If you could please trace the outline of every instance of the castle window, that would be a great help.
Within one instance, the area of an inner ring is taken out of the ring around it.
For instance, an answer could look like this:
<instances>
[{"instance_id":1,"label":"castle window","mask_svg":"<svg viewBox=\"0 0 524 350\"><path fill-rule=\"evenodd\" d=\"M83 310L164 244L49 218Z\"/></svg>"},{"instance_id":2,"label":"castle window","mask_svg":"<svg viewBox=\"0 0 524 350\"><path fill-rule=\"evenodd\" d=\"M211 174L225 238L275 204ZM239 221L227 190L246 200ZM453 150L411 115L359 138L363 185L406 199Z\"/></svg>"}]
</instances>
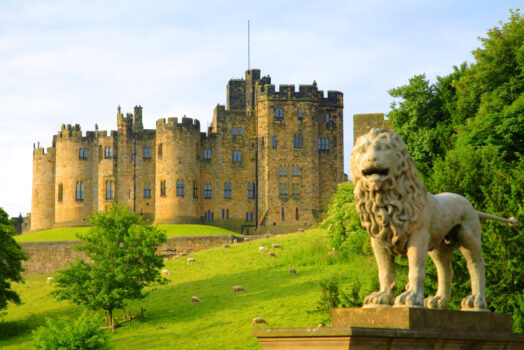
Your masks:
<instances>
[{"instance_id":1,"label":"castle window","mask_svg":"<svg viewBox=\"0 0 524 350\"><path fill-rule=\"evenodd\" d=\"M279 175L282 176L287 176L287 166L285 165L280 165L279 168Z\"/></svg>"},{"instance_id":2,"label":"castle window","mask_svg":"<svg viewBox=\"0 0 524 350\"><path fill-rule=\"evenodd\" d=\"M286 184L279 184L279 195L282 196L287 196L288 194L288 185Z\"/></svg>"},{"instance_id":3,"label":"castle window","mask_svg":"<svg viewBox=\"0 0 524 350\"><path fill-rule=\"evenodd\" d=\"M303 120L302 111L302 110L300 107L298 110L298 120L301 121Z\"/></svg>"},{"instance_id":4,"label":"castle window","mask_svg":"<svg viewBox=\"0 0 524 350\"><path fill-rule=\"evenodd\" d=\"M318 150L322 150L322 145L321 140L323 139L319 138L318 141Z\"/></svg>"},{"instance_id":5,"label":"castle window","mask_svg":"<svg viewBox=\"0 0 524 350\"><path fill-rule=\"evenodd\" d=\"M292 177L296 176L295 173L295 167L296 166L292 165L292 170L291 175Z\"/></svg>"},{"instance_id":6,"label":"castle window","mask_svg":"<svg viewBox=\"0 0 524 350\"><path fill-rule=\"evenodd\" d=\"M325 140L325 149L328 150L329 150L329 140L327 137Z\"/></svg>"},{"instance_id":7,"label":"castle window","mask_svg":"<svg viewBox=\"0 0 524 350\"><path fill-rule=\"evenodd\" d=\"M144 184L144 198L151 198L151 184Z\"/></svg>"},{"instance_id":8,"label":"castle window","mask_svg":"<svg viewBox=\"0 0 524 350\"><path fill-rule=\"evenodd\" d=\"M285 219L285 214L284 207L281 207L281 218L283 222Z\"/></svg>"},{"instance_id":9,"label":"castle window","mask_svg":"<svg viewBox=\"0 0 524 350\"><path fill-rule=\"evenodd\" d=\"M177 180L176 195L176 196L180 197L184 197L184 181L182 180Z\"/></svg>"},{"instance_id":10,"label":"castle window","mask_svg":"<svg viewBox=\"0 0 524 350\"><path fill-rule=\"evenodd\" d=\"M254 199L255 197L255 184L253 183L248 183L248 199Z\"/></svg>"},{"instance_id":11,"label":"castle window","mask_svg":"<svg viewBox=\"0 0 524 350\"><path fill-rule=\"evenodd\" d=\"M283 109L275 109L274 112L275 112L274 117L276 120L280 120L283 119L284 113Z\"/></svg>"},{"instance_id":12,"label":"castle window","mask_svg":"<svg viewBox=\"0 0 524 350\"><path fill-rule=\"evenodd\" d=\"M295 215L297 222L299 219L299 211L297 206L296 208Z\"/></svg>"},{"instance_id":13,"label":"castle window","mask_svg":"<svg viewBox=\"0 0 524 350\"><path fill-rule=\"evenodd\" d=\"M244 128L240 127L238 129L238 134L241 135L243 134L243 129Z\"/></svg>"},{"instance_id":14,"label":"castle window","mask_svg":"<svg viewBox=\"0 0 524 350\"><path fill-rule=\"evenodd\" d=\"M253 222L253 212L246 212L246 222Z\"/></svg>"},{"instance_id":15,"label":"castle window","mask_svg":"<svg viewBox=\"0 0 524 350\"><path fill-rule=\"evenodd\" d=\"M112 148L110 146L106 146L108 147L105 147L105 152L104 154L106 159L108 159L112 158Z\"/></svg>"},{"instance_id":16,"label":"castle window","mask_svg":"<svg viewBox=\"0 0 524 350\"><path fill-rule=\"evenodd\" d=\"M222 219L226 218L225 217L225 209L222 209Z\"/></svg>"},{"instance_id":17,"label":"castle window","mask_svg":"<svg viewBox=\"0 0 524 350\"><path fill-rule=\"evenodd\" d=\"M79 159L87 159L87 149L85 148L80 148L79 151Z\"/></svg>"},{"instance_id":18,"label":"castle window","mask_svg":"<svg viewBox=\"0 0 524 350\"><path fill-rule=\"evenodd\" d=\"M236 134L236 129L237 128L233 127L231 129L231 134L234 135Z\"/></svg>"},{"instance_id":19,"label":"castle window","mask_svg":"<svg viewBox=\"0 0 524 350\"><path fill-rule=\"evenodd\" d=\"M291 194L294 196L300 196L300 184L291 184Z\"/></svg>"},{"instance_id":20,"label":"castle window","mask_svg":"<svg viewBox=\"0 0 524 350\"><path fill-rule=\"evenodd\" d=\"M211 159L211 150L209 149L204 149L204 159Z\"/></svg>"},{"instance_id":21,"label":"castle window","mask_svg":"<svg viewBox=\"0 0 524 350\"><path fill-rule=\"evenodd\" d=\"M294 148L302 148L302 135L298 134L300 135L294 135Z\"/></svg>"},{"instance_id":22,"label":"castle window","mask_svg":"<svg viewBox=\"0 0 524 350\"><path fill-rule=\"evenodd\" d=\"M232 197L232 187L231 183L224 183L224 198L227 199L231 199Z\"/></svg>"},{"instance_id":23,"label":"castle window","mask_svg":"<svg viewBox=\"0 0 524 350\"><path fill-rule=\"evenodd\" d=\"M277 146L277 140L275 136L273 136L272 141L272 147L275 149Z\"/></svg>"},{"instance_id":24,"label":"castle window","mask_svg":"<svg viewBox=\"0 0 524 350\"><path fill-rule=\"evenodd\" d=\"M163 151L162 149L163 147L161 142L158 146L158 150L157 152L158 158L160 158L161 160L162 156L162 151Z\"/></svg>"},{"instance_id":25,"label":"castle window","mask_svg":"<svg viewBox=\"0 0 524 350\"><path fill-rule=\"evenodd\" d=\"M195 181L193 181L193 198L197 199L198 197L198 183Z\"/></svg>"},{"instance_id":26,"label":"castle window","mask_svg":"<svg viewBox=\"0 0 524 350\"><path fill-rule=\"evenodd\" d=\"M233 151L233 162L240 162L241 160L241 152L239 151Z\"/></svg>"},{"instance_id":27,"label":"castle window","mask_svg":"<svg viewBox=\"0 0 524 350\"><path fill-rule=\"evenodd\" d=\"M113 198L113 181L109 180L105 182L106 186L106 194L105 199L108 200L112 200Z\"/></svg>"},{"instance_id":28,"label":"castle window","mask_svg":"<svg viewBox=\"0 0 524 350\"><path fill-rule=\"evenodd\" d=\"M226 209L226 219L229 219L229 209Z\"/></svg>"},{"instance_id":29,"label":"castle window","mask_svg":"<svg viewBox=\"0 0 524 350\"><path fill-rule=\"evenodd\" d=\"M160 196L162 197L166 197L167 190L166 185L166 180L162 180L160 183Z\"/></svg>"},{"instance_id":30,"label":"castle window","mask_svg":"<svg viewBox=\"0 0 524 350\"><path fill-rule=\"evenodd\" d=\"M76 184L76 200L79 201L83 201L84 199L84 187L83 182L79 181Z\"/></svg>"},{"instance_id":31,"label":"castle window","mask_svg":"<svg viewBox=\"0 0 524 350\"><path fill-rule=\"evenodd\" d=\"M206 213L205 211L204 222L213 222L214 220L214 213L209 210Z\"/></svg>"},{"instance_id":32,"label":"castle window","mask_svg":"<svg viewBox=\"0 0 524 350\"><path fill-rule=\"evenodd\" d=\"M329 123L330 119L330 116L328 112L325 116L325 119L326 123Z\"/></svg>"},{"instance_id":33,"label":"castle window","mask_svg":"<svg viewBox=\"0 0 524 350\"><path fill-rule=\"evenodd\" d=\"M144 147L143 154L143 158L146 159L151 159L151 148L149 147Z\"/></svg>"},{"instance_id":34,"label":"castle window","mask_svg":"<svg viewBox=\"0 0 524 350\"><path fill-rule=\"evenodd\" d=\"M204 187L204 198L207 199L211 199L212 197L212 185L210 184L205 184Z\"/></svg>"},{"instance_id":35,"label":"castle window","mask_svg":"<svg viewBox=\"0 0 524 350\"><path fill-rule=\"evenodd\" d=\"M63 185L61 182L58 186L58 201L61 202L63 201Z\"/></svg>"}]
</instances>

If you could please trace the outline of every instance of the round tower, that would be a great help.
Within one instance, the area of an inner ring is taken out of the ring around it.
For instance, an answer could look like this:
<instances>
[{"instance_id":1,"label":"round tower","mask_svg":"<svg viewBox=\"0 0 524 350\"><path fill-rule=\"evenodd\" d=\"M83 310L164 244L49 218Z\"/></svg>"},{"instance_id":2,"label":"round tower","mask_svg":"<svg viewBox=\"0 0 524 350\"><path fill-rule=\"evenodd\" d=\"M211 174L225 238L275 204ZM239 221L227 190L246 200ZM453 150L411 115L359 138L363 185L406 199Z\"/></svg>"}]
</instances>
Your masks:
<instances>
[{"instance_id":1,"label":"round tower","mask_svg":"<svg viewBox=\"0 0 524 350\"><path fill-rule=\"evenodd\" d=\"M93 207L93 202L95 198L95 193L93 189L92 163L93 159L93 153L89 147L86 140L83 140L79 126L63 125L60 132L56 137L56 167L55 186L57 193L55 197L55 222L54 227L61 227L80 226L87 225L87 217L94 214Z\"/></svg>"},{"instance_id":2,"label":"round tower","mask_svg":"<svg viewBox=\"0 0 524 350\"><path fill-rule=\"evenodd\" d=\"M48 148L46 154L43 148L37 147L33 153L33 184L31 214L31 231L49 229L53 226L55 213L55 154L55 148Z\"/></svg>"},{"instance_id":3,"label":"round tower","mask_svg":"<svg viewBox=\"0 0 524 350\"><path fill-rule=\"evenodd\" d=\"M158 120L156 126L156 147L157 151L155 195L155 224L171 224L178 223L199 222L199 210L198 191L194 192L194 186L199 189L199 164L197 160L197 155L200 137L200 128L199 121L184 117L179 124L177 118L169 118L167 122L163 119Z\"/></svg>"}]
</instances>

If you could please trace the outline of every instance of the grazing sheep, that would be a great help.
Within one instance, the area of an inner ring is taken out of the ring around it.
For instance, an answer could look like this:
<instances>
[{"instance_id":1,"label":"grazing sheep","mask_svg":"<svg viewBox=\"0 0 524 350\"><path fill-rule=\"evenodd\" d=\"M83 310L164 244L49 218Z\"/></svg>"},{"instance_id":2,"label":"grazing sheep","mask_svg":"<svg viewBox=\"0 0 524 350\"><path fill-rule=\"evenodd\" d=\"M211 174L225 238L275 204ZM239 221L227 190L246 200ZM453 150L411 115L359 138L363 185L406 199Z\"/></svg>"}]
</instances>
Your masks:
<instances>
[{"instance_id":1,"label":"grazing sheep","mask_svg":"<svg viewBox=\"0 0 524 350\"><path fill-rule=\"evenodd\" d=\"M163 277L168 276L170 276L170 274L169 270L165 269L163 269L162 272L161 271Z\"/></svg>"},{"instance_id":2,"label":"grazing sheep","mask_svg":"<svg viewBox=\"0 0 524 350\"><path fill-rule=\"evenodd\" d=\"M303 228L299 228L298 231L300 232L304 232L304 229Z\"/></svg>"},{"instance_id":3,"label":"grazing sheep","mask_svg":"<svg viewBox=\"0 0 524 350\"><path fill-rule=\"evenodd\" d=\"M230 245L226 243L224 243L223 246L224 249L226 249L230 248Z\"/></svg>"},{"instance_id":4,"label":"grazing sheep","mask_svg":"<svg viewBox=\"0 0 524 350\"><path fill-rule=\"evenodd\" d=\"M276 257L277 256L276 253L269 251L267 255L269 256L267 257Z\"/></svg>"},{"instance_id":5,"label":"grazing sheep","mask_svg":"<svg viewBox=\"0 0 524 350\"><path fill-rule=\"evenodd\" d=\"M53 277L47 277L47 284L49 284L55 279Z\"/></svg>"},{"instance_id":6,"label":"grazing sheep","mask_svg":"<svg viewBox=\"0 0 524 350\"><path fill-rule=\"evenodd\" d=\"M290 270L289 271L291 275L296 275L296 269L294 268L290 268Z\"/></svg>"},{"instance_id":7,"label":"grazing sheep","mask_svg":"<svg viewBox=\"0 0 524 350\"><path fill-rule=\"evenodd\" d=\"M327 256L329 257L330 256L334 256L335 252L335 248L332 248L332 251L328 252Z\"/></svg>"},{"instance_id":8,"label":"grazing sheep","mask_svg":"<svg viewBox=\"0 0 524 350\"><path fill-rule=\"evenodd\" d=\"M192 306L195 303L202 303L202 301L196 296L192 296L191 299Z\"/></svg>"},{"instance_id":9,"label":"grazing sheep","mask_svg":"<svg viewBox=\"0 0 524 350\"><path fill-rule=\"evenodd\" d=\"M247 290L241 286L234 286L233 289L233 295L235 295L235 292L247 292Z\"/></svg>"},{"instance_id":10,"label":"grazing sheep","mask_svg":"<svg viewBox=\"0 0 524 350\"><path fill-rule=\"evenodd\" d=\"M281 245L279 244L274 244L276 243L272 244L272 248L276 249L280 249L281 247Z\"/></svg>"},{"instance_id":11,"label":"grazing sheep","mask_svg":"<svg viewBox=\"0 0 524 350\"><path fill-rule=\"evenodd\" d=\"M248 242L249 240L248 236L247 238L246 236L244 239L244 242Z\"/></svg>"},{"instance_id":12,"label":"grazing sheep","mask_svg":"<svg viewBox=\"0 0 524 350\"><path fill-rule=\"evenodd\" d=\"M239 241L235 238L233 241L234 244L237 244L238 242Z\"/></svg>"},{"instance_id":13,"label":"grazing sheep","mask_svg":"<svg viewBox=\"0 0 524 350\"><path fill-rule=\"evenodd\" d=\"M252 322L253 322L253 326L256 326L258 324L264 324L268 325L268 324L263 318L259 317L255 317Z\"/></svg>"},{"instance_id":14,"label":"grazing sheep","mask_svg":"<svg viewBox=\"0 0 524 350\"><path fill-rule=\"evenodd\" d=\"M264 247L262 246L261 246L259 248L259 252L264 252L268 250Z\"/></svg>"},{"instance_id":15,"label":"grazing sheep","mask_svg":"<svg viewBox=\"0 0 524 350\"><path fill-rule=\"evenodd\" d=\"M190 265L191 265L196 262L196 259L194 258L187 258L187 264Z\"/></svg>"}]
</instances>

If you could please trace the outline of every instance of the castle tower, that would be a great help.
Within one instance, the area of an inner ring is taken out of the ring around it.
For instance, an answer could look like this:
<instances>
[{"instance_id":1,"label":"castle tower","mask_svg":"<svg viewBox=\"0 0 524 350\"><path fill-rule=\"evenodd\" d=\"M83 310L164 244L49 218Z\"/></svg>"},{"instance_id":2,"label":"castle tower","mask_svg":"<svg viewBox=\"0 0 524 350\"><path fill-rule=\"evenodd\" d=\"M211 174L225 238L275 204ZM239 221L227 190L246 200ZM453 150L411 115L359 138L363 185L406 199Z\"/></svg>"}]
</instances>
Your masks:
<instances>
[{"instance_id":1,"label":"castle tower","mask_svg":"<svg viewBox=\"0 0 524 350\"><path fill-rule=\"evenodd\" d=\"M33 152L33 184L31 210L31 231L47 229L51 229L54 223L55 211L55 163L56 155L55 148L48 148L46 153L44 148L38 147Z\"/></svg>"},{"instance_id":2,"label":"castle tower","mask_svg":"<svg viewBox=\"0 0 524 350\"><path fill-rule=\"evenodd\" d=\"M177 118L169 118L166 123L165 119L157 119L156 139L157 159L156 163L155 204L155 224L166 224L199 222L199 200L193 194L193 182L199 183L200 168L197 156L199 151L200 131L199 121L184 117L179 124Z\"/></svg>"},{"instance_id":3,"label":"castle tower","mask_svg":"<svg viewBox=\"0 0 524 350\"><path fill-rule=\"evenodd\" d=\"M56 159L55 182L56 189L61 192L61 195L56 197L55 218L54 227L82 226L88 224L87 218L94 213L97 201L96 192L96 179L93 178L94 166L93 148L90 148L87 138L82 138L82 133L79 125L72 126L70 125L62 125L61 131L56 136Z\"/></svg>"}]
</instances>

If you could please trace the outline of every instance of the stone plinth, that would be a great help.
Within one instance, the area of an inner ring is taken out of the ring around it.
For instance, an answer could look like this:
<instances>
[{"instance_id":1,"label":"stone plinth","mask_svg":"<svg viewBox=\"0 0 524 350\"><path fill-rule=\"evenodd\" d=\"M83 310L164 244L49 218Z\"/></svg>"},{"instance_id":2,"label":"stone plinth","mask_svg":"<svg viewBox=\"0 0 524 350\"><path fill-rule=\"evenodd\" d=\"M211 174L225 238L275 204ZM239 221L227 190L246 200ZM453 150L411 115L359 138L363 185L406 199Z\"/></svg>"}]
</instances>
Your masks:
<instances>
[{"instance_id":1,"label":"stone plinth","mask_svg":"<svg viewBox=\"0 0 524 350\"><path fill-rule=\"evenodd\" d=\"M300 349L351 350L386 349L390 350L403 349L451 349L455 350L462 349L509 350L524 349L524 336L511 333L511 316L484 312L468 312L405 308L381 308L379 309L342 309L332 310L333 327L299 328L274 328L256 329L252 332L265 350Z\"/></svg>"}]
</instances>

